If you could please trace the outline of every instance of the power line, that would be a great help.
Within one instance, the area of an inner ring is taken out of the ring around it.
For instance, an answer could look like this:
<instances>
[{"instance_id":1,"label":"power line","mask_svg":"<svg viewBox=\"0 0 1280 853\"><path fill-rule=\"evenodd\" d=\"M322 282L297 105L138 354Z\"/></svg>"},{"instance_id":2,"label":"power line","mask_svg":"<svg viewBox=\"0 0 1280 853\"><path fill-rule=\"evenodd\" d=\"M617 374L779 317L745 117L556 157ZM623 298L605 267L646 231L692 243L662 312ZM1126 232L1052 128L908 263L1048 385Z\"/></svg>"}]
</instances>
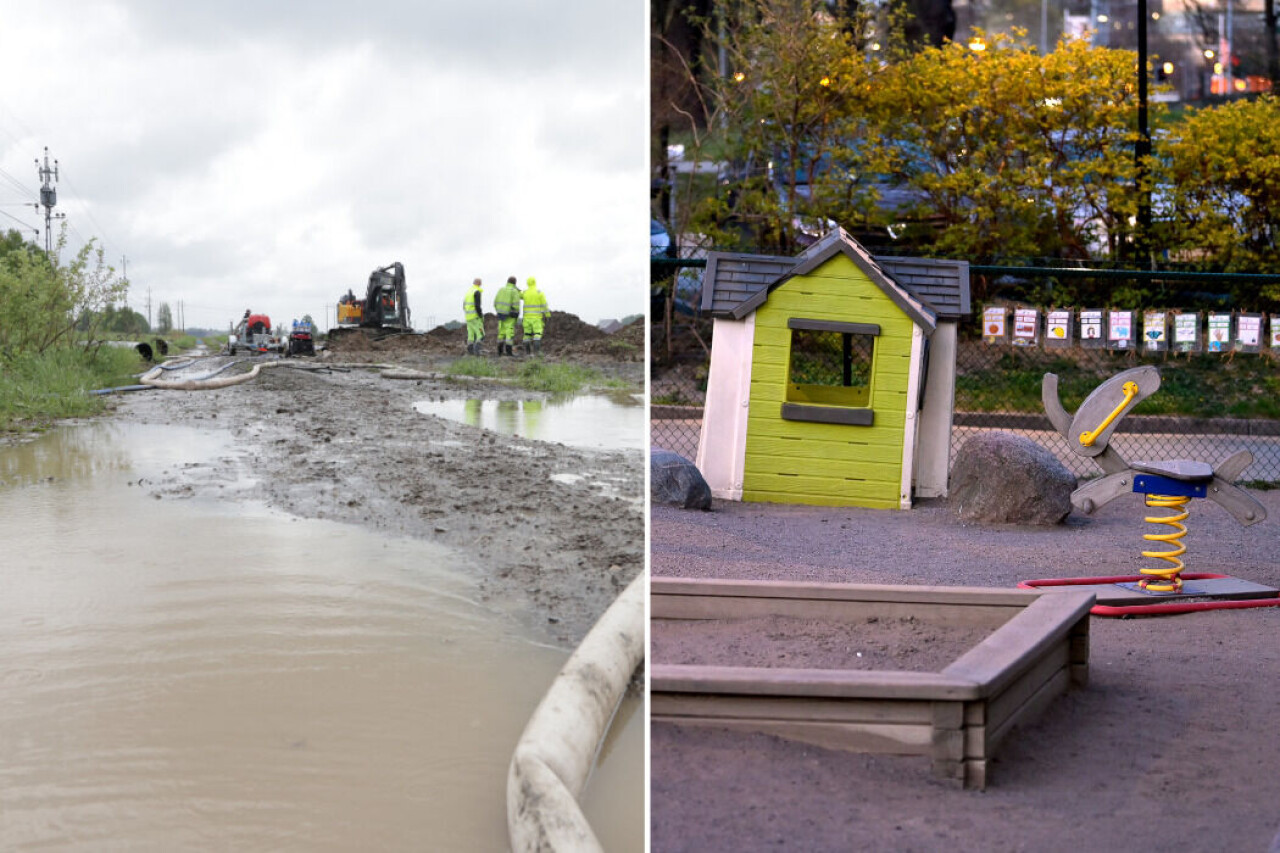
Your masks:
<instances>
[{"instance_id":1,"label":"power line","mask_svg":"<svg viewBox=\"0 0 1280 853\"><path fill-rule=\"evenodd\" d=\"M26 228L32 230L38 238L39 232L39 228L23 221L14 216L3 211L0 211L0 214L22 225Z\"/></svg>"},{"instance_id":2,"label":"power line","mask_svg":"<svg viewBox=\"0 0 1280 853\"><path fill-rule=\"evenodd\" d=\"M61 180L65 182L76 198L80 201L84 215L97 230L107 248L112 249L113 255L116 248L114 241L110 240L105 230L94 217L91 212L88 204L83 195L67 176L64 168L62 172Z\"/></svg>"}]
</instances>

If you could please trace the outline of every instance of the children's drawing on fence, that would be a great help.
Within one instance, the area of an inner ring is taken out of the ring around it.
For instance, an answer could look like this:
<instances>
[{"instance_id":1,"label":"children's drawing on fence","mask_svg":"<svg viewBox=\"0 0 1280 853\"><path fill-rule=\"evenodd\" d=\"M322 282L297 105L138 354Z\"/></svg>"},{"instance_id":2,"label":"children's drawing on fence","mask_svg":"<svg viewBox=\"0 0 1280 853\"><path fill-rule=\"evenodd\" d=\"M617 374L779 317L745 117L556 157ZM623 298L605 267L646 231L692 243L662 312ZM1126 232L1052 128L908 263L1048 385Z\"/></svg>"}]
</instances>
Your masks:
<instances>
[{"instance_id":1,"label":"children's drawing on fence","mask_svg":"<svg viewBox=\"0 0 1280 853\"><path fill-rule=\"evenodd\" d=\"M1231 336L1230 332L1231 318L1230 313L1210 313L1208 319L1208 352L1227 352L1230 348Z\"/></svg>"},{"instance_id":2,"label":"children's drawing on fence","mask_svg":"<svg viewBox=\"0 0 1280 853\"><path fill-rule=\"evenodd\" d=\"M1070 345L1072 341L1072 311L1068 309L1051 309L1046 314L1045 347L1061 347Z\"/></svg>"},{"instance_id":3,"label":"children's drawing on fence","mask_svg":"<svg viewBox=\"0 0 1280 853\"><path fill-rule=\"evenodd\" d=\"M1002 343L1006 336L1006 328L1007 308L1003 306L986 306L983 312L983 339L988 343Z\"/></svg>"},{"instance_id":4,"label":"children's drawing on fence","mask_svg":"<svg viewBox=\"0 0 1280 853\"><path fill-rule=\"evenodd\" d=\"M1198 312L1181 312L1174 315L1174 347L1181 352L1198 352L1200 348L1199 334L1200 326L1200 316Z\"/></svg>"},{"instance_id":5,"label":"children's drawing on fence","mask_svg":"<svg viewBox=\"0 0 1280 853\"><path fill-rule=\"evenodd\" d=\"M1102 310L1081 310L1080 315L1080 334L1082 345L1090 347L1099 347L1103 345Z\"/></svg>"},{"instance_id":6,"label":"children's drawing on fence","mask_svg":"<svg viewBox=\"0 0 1280 853\"><path fill-rule=\"evenodd\" d=\"M1146 311L1143 316L1143 338L1144 346L1147 351L1164 351L1167 347L1166 313L1162 311Z\"/></svg>"},{"instance_id":7,"label":"children's drawing on fence","mask_svg":"<svg viewBox=\"0 0 1280 853\"><path fill-rule=\"evenodd\" d=\"M1039 324L1039 313L1037 308L1014 308L1013 337L1012 343L1017 346L1033 346L1037 344L1037 336Z\"/></svg>"},{"instance_id":8,"label":"children's drawing on fence","mask_svg":"<svg viewBox=\"0 0 1280 853\"><path fill-rule=\"evenodd\" d=\"M1109 311L1108 320L1108 341L1110 348L1118 350L1128 349L1132 346L1133 324L1133 311Z\"/></svg>"},{"instance_id":9,"label":"children's drawing on fence","mask_svg":"<svg viewBox=\"0 0 1280 853\"><path fill-rule=\"evenodd\" d=\"M1261 344L1262 328L1262 314L1245 314L1238 314L1235 341L1236 349L1246 352L1257 352Z\"/></svg>"}]
</instances>

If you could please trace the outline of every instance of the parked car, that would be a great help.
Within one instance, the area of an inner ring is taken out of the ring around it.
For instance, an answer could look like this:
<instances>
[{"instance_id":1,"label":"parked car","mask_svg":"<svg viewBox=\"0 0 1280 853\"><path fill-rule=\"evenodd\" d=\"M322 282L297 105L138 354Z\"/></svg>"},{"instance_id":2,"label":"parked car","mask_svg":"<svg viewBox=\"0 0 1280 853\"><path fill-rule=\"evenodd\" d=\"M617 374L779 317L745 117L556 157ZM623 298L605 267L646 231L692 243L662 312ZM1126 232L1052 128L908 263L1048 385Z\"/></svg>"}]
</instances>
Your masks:
<instances>
[{"instance_id":1,"label":"parked car","mask_svg":"<svg viewBox=\"0 0 1280 853\"><path fill-rule=\"evenodd\" d=\"M676 257L676 249L666 228L658 219L651 219L651 257Z\"/></svg>"}]
</instances>

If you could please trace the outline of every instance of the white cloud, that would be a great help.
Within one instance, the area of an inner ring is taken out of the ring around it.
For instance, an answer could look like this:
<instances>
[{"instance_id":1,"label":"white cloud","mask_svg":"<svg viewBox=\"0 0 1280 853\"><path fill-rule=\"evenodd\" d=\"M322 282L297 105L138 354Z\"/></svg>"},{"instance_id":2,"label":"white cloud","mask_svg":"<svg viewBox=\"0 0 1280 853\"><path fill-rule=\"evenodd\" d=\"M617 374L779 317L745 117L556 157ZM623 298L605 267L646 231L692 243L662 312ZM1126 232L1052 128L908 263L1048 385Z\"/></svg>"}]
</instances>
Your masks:
<instances>
[{"instance_id":1,"label":"white cloud","mask_svg":"<svg viewBox=\"0 0 1280 853\"><path fill-rule=\"evenodd\" d=\"M123 0L117 3L67 3L13 11L0 34L0 80L23 82L0 90L0 169L31 189L30 199L0 180L0 209L33 223L38 215L7 204L33 200L37 182L33 160L47 144L63 170L57 210L67 214L73 238L100 237L114 262L127 253L135 308L150 288L153 304L184 302L187 324L224 327L249 307L270 313L279 323L308 312L319 319L348 287L360 291L373 268L403 261L416 324L453 319L465 288L476 274L496 285L508 275L537 275L553 306L590 320L645 311L648 271L641 237L647 210L644 9L637 1L468 4L393 2L294 4L264 3L176 4Z\"/></svg>"}]
</instances>

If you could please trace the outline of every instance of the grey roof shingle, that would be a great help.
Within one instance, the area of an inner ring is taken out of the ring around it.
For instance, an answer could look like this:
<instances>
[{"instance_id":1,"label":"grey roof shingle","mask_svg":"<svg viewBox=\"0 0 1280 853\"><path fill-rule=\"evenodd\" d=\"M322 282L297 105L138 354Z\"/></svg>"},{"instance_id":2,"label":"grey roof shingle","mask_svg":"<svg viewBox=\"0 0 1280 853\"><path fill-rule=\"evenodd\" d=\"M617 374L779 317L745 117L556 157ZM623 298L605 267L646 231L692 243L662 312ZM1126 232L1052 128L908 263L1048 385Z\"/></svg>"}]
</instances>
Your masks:
<instances>
[{"instance_id":1,"label":"grey roof shingle","mask_svg":"<svg viewBox=\"0 0 1280 853\"><path fill-rule=\"evenodd\" d=\"M738 318L745 303L758 303L767 298L767 292L792 276L803 274L841 251L848 255L874 279L882 277L940 319L957 319L970 313L968 261L896 257L874 257L841 229L837 229L796 257L709 252L702 290L702 311L718 318Z\"/></svg>"}]
</instances>

